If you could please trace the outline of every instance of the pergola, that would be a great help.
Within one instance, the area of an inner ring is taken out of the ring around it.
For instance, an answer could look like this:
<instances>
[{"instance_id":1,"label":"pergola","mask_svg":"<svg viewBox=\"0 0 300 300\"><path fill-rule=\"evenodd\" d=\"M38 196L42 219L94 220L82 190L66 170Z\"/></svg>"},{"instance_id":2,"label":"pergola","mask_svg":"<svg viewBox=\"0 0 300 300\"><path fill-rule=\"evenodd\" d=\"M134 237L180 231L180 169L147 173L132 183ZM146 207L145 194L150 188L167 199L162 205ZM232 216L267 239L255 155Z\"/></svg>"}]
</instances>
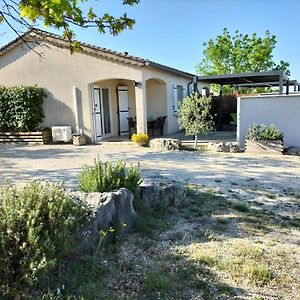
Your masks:
<instances>
[{"instance_id":1,"label":"pergola","mask_svg":"<svg viewBox=\"0 0 300 300\"><path fill-rule=\"evenodd\" d=\"M260 87L279 87L279 94L283 94L283 87L286 86L286 94L289 94L289 87L294 85L294 91L300 91L300 83L296 80L289 80L283 71L277 70L276 71L260 72L255 72L239 74L207 75L209 76L197 76L197 81L204 83L212 84L216 84L220 85L220 96L219 111L218 126L219 130L222 130L222 116L223 98L222 100L223 92L223 85L230 85L236 87L238 90L238 87L247 87L251 88Z\"/></svg>"}]
</instances>

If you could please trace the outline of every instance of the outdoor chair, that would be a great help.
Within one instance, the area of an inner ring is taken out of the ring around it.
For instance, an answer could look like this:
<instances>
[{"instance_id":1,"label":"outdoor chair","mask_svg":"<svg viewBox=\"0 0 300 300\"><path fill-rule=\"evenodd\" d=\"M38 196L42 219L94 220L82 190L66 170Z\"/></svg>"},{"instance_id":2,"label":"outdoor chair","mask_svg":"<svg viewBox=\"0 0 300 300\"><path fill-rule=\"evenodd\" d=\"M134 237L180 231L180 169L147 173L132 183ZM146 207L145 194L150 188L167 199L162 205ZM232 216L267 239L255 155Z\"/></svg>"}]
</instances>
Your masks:
<instances>
[{"instance_id":1,"label":"outdoor chair","mask_svg":"<svg viewBox=\"0 0 300 300\"><path fill-rule=\"evenodd\" d=\"M168 116L163 116L162 118L161 116L160 122L160 126L161 136L163 136L163 132L165 121L167 117Z\"/></svg>"},{"instance_id":2,"label":"outdoor chair","mask_svg":"<svg viewBox=\"0 0 300 300\"><path fill-rule=\"evenodd\" d=\"M148 122L148 128L149 134L151 129L151 131L153 136L155 135L155 131L158 130L159 130L160 135L163 135L163 129L165 121L165 120L167 117L168 116L164 116L162 117L158 117L156 120Z\"/></svg>"}]
</instances>

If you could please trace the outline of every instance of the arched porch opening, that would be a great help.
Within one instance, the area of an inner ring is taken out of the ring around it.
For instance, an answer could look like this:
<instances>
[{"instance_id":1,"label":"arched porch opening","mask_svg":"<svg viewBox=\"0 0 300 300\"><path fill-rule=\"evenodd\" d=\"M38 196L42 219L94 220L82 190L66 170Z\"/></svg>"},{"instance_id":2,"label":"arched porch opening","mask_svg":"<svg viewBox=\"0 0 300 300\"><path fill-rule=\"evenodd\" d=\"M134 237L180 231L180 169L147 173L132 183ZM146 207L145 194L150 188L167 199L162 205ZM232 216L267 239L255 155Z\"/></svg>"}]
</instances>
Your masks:
<instances>
[{"instance_id":1,"label":"arched porch opening","mask_svg":"<svg viewBox=\"0 0 300 300\"><path fill-rule=\"evenodd\" d=\"M151 78L146 81L146 88L147 110L147 121L150 122L156 120L157 118L167 116L168 111L167 108L167 87L166 82L158 78ZM167 122L165 122L164 128L164 132L168 132L167 126Z\"/></svg>"}]
</instances>

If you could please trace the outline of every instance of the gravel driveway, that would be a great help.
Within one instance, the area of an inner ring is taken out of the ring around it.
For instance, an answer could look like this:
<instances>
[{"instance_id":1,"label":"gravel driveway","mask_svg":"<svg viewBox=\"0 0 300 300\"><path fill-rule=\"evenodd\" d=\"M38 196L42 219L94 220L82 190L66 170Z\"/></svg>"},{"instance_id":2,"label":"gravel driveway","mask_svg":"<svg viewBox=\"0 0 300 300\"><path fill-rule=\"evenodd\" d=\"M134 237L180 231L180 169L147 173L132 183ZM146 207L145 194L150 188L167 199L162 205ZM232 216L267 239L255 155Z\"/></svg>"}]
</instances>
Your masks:
<instances>
[{"instance_id":1,"label":"gravel driveway","mask_svg":"<svg viewBox=\"0 0 300 300\"><path fill-rule=\"evenodd\" d=\"M205 152L200 153L187 151L177 152L156 151L148 148L144 148L129 144L113 143L103 143L105 144L76 147L69 145L18 146L1 145L0 152L0 186L7 182L22 186L27 180L38 179L46 179L50 181L64 181L66 186L70 188L76 188L77 181L76 177L83 164L92 164L95 158L112 161L123 160L135 164L139 163L144 176L163 177L182 182L224 188L236 187L243 188L257 188L261 187L279 192L289 191L300 192L300 158L289 156L256 156L243 153L237 154L228 154Z\"/></svg>"},{"instance_id":2,"label":"gravel driveway","mask_svg":"<svg viewBox=\"0 0 300 300\"><path fill-rule=\"evenodd\" d=\"M206 274L214 274L214 285L221 277L223 286L236 287L239 296L234 299L283 299L278 295L284 295L284 299L295 299L299 289L298 279L299 275L300 217L300 157L286 156L257 156L244 153L240 154L184 151L178 152L157 151L123 143L105 143L101 145L96 145L77 147L70 145L25 146L0 146L0 186L7 182L21 186L31 179L44 179L57 182L64 181L67 188L77 189L77 177L83 164L92 165L95 158L107 161L124 160L135 165L139 164L144 177L166 178L188 184L195 191L194 196L199 200L200 210L193 203L168 217L178 219L178 223L161 236L159 231L153 244L149 249L144 246L149 240L144 240L145 244L141 243L141 238L133 235L127 247L122 247L124 255L123 261L128 261L129 253L135 253L130 263L141 273L141 266L149 261L155 265L165 253L172 253L179 243L183 244L182 253L209 253L210 256L222 254L222 259L228 264L240 259L247 261L239 252L232 258L230 252L240 250L242 255L260 252L261 266L268 266L279 276L282 284L289 287L285 290L280 287L272 286L272 282L263 287L243 282L244 277L238 276L239 284L223 271L216 276L216 268L212 266ZM113 282L118 287L122 286L118 282L128 282L128 272L121 272L118 265L112 279L109 278L107 286ZM183 260L183 271L186 265L192 266L191 259ZM256 258L251 256L250 267L257 266ZM182 299L199 299L199 290L194 298L188 297ZM136 257L144 258L142 262L136 263ZM228 203L231 208L224 208L224 203ZM176 260L178 270L181 262ZM134 277L136 273L131 271L130 276ZM131 292L126 285L126 292ZM150 266L146 263L145 270ZM207 195L202 200L201 195ZM119 278L115 281L116 273ZM134 292L135 285L131 284ZM232 296L223 299L232 299ZM173 259L170 263L174 266ZM210 216L206 210L211 212ZM218 255L216 261L220 260Z\"/></svg>"}]
</instances>

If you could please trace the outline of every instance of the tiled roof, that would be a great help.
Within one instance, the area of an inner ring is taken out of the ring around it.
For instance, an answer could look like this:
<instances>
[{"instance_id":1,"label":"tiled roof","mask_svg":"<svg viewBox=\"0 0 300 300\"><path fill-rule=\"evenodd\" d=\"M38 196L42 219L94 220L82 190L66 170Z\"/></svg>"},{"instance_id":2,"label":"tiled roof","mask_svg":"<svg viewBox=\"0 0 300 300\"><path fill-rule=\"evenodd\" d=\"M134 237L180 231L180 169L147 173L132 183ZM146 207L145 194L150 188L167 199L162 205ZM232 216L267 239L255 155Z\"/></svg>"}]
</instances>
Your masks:
<instances>
[{"instance_id":1,"label":"tiled roof","mask_svg":"<svg viewBox=\"0 0 300 300\"><path fill-rule=\"evenodd\" d=\"M95 55L118 61L131 64L136 65L140 67L152 67L186 77L193 78L195 75L173 68L154 62L150 60L130 55L126 52L122 52L114 51L110 49L100 47L86 43L80 42L82 49L85 54ZM18 44L26 41L30 42L32 37L40 41L45 41L62 48L66 48L68 45L68 41L62 37L62 36L38 29L31 29L15 39L4 46L0 48L0 57Z\"/></svg>"}]
</instances>

